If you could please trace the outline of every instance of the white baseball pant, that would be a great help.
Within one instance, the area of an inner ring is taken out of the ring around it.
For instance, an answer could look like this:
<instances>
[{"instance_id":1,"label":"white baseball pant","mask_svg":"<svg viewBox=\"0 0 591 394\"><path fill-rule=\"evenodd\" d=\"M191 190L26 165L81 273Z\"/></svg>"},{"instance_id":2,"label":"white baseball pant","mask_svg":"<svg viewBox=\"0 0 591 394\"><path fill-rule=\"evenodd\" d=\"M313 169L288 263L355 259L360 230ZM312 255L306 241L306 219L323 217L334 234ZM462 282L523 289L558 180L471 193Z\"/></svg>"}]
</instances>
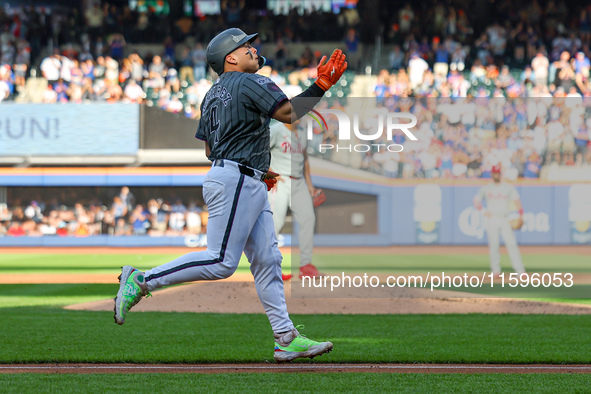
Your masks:
<instances>
[{"instance_id":1,"label":"white baseball pant","mask_svg":"<svg viewBox=\"0 0 591 394\"><path fill-rule=\"evenodd\" d=\"M207 231L207 250L189 253L165 264L145 272L146 281L149 291L165 286L201 280L215 280L227 278L235 272L243 251L247 256L254 279L258 295L275 333L290 331L294 326L288 315L281 272L282 257L278 247L271 211L267 196L267 187L260 179L262 172L250 169L256 173L254 177L242 174L237 163L224 160L224 166L213 166L206 176L203 185L203 195L209 211Z\"/></svg>"},{"instance_id":2,"label":"white baseball pant","mask_svg":"<svg viewBox=\"0 0 591 394\"><path fill-rule=\"evenodd\" d=\"M276 187L270 191L269 195L276 235L277 235L284 225L288 207L291 209L294 219L299 224L299 234L300 266L312 263L314 230L315 224L315 216L312 198L309 191L308 186L304 178L294 179L287 176L282 176L283 181L278 181Z\"/></svg>"},{"instance_id":3,"label":"white baseball pant","mask_svg":"<svg viewBox=\"0 0 591 394\"><path fill-rule=\"evenodd\" d=\"M500 249L500 237L501 235L508 252L514 272L521 274L525 272L521 257L515 237L514 232L507 217L494 217L488 218L487 227L489 252L491 271L494 273L501 273L500 260L501 260Z\"/></svg>"}]
</instances>

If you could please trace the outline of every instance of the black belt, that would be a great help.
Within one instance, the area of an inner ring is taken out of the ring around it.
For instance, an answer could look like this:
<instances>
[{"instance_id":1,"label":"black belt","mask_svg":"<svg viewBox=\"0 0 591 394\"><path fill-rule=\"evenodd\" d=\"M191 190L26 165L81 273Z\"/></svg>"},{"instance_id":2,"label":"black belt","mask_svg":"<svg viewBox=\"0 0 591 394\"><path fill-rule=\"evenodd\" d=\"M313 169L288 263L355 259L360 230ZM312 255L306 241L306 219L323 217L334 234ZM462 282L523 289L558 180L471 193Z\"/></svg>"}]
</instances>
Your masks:
<instances>
[{"instance_id":1,"label":"black belt","mask_svg":"<svg viewBox=\"0 0 591 394\"><path fill-rule=\"evenodd\" d=\"M244 165L236 163L238 167L240 173L246 176L248 176L263 182L266 175L264 171L260 177L256 175L258 174L253 169ZM215 159L214 162L214 166L223 167L225 166L224 160L222 159Z\"/></svg>"}]
</instances>

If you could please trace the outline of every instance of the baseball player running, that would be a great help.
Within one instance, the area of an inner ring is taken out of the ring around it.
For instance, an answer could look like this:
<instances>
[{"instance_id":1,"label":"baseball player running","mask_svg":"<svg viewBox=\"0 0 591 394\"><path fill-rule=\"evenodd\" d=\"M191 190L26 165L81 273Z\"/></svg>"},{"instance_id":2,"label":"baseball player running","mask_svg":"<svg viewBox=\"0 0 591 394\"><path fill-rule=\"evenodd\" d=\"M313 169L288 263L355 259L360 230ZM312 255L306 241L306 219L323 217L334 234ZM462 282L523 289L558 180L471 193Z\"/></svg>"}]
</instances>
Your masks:
<instances>
[{"instance_id":1,"label":"baseball player running","mask_svg":"<svg viewBox=\"0 0 591 394\"><path fill-rule=\"evenodd\" d=\"M248 259L259 297L271 324L275 339L274 357L277 362L290 361L297 358L314 357L332 350L331 342L317 342L302 336L294 326L287 312L281 270L282 257L278 248L267 192L276 182L268 172L270 159L269 121L273 118L285 123L290 123L305 115L307 110L294 107L281 90L268 78L255 74L266 61L251 45L258 34L246 35L241 29L231 28L213 38L206 50L207 63L221 76L204 97L201 107L201 116L196 137L206 141L206 154L213 164L203 183L203 197L209 209L207 232L208 248L204 251L189 253L158 267L142 272L130 266L123 266L120 278L120 288L115 299L114 317L117 324L123 324L130 309L152 290L184 282L224 279L232 275L236 270L243 250ZM328 61L323 57L318 67L318 77L313 85L296 97L315 98L317 103L326 91L337 82L347 66L343 52L336 49Z\"/></svg>"},{"instance_id":2,"label":"baseball player running","mask_svg":"<svg viewBox=\"0 0 591 394\"><path fill-rule=\"evenodd\" d=\"M316 191L311 180L309 163L306 151L307 143L306 133L298 131L296 125L286 125L280 122L273 122L270 128L271 154L271 170L279 174L277 185L269 193L269 199L272 210L276 236L284 225L288 207L291 209L294 218L299 225L299 237L300 259L299 278L305 276L316 277L321 275L312 263L312 257L315 217L312 197ZM292 275L283 275L284 280L290 279Z\"/></svg>"},{"instance_id":3,"label":"baseball player running","mask_svg":"<svg viewBox=\"0 0 591 394\"><path fill-rule=\"evenodd\" d=\"M493 183L483 186L478 192L474 199L474 205L479 210L484 209L481 201L486 200L486 206L484 214L487 219L487 228L489 251L491 270L493 274L499 275L501 271L500 262L500 237L501 235L507 248L513 269L516 273L521 274L525 272L518 246L508 216L510 209L510 204L514 203L519 213L521 223L523 220L523 210L518 192L515 187L501 181L501 171L500 164L492 167L492 173Z\"/></svg>"}]
</instances>

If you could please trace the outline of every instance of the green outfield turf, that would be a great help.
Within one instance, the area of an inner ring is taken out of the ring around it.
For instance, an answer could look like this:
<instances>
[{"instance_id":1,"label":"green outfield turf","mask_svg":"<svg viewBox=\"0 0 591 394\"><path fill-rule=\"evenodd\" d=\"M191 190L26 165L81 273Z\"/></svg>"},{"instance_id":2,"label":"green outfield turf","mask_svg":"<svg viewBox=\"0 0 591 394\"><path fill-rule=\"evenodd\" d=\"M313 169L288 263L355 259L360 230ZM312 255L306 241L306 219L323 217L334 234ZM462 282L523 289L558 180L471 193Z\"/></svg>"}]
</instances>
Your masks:
<instances>
[{"instance_id":1,"label":"green outfield turf","mask_svg":"<svg viewBox=\"0 0 591 394\"><path fill-rule=\"evenodd\" d=\"M428 254L420 255L414 254L410 255L400 254L380 254L370 253L368 254L314 254L314 263L328 271L336 272L343 269L354 271L364 270L372 272L388 273L392 272L403 273L411 273L433 271L442 271L454 273L490 271L488 254ZM522 256L523 262L526 269L532 272L558 272L591 273L591 263L589 256L579 255L541 254L527 254ZM511 265L507 255L502 255L501 265L504 270L511 272Z\"/></svg>"},{"instance_id":2,"label":"green outfield turf","mask_svg":"<svg viewBox=\"0 0 591 394\"><path fill-rule=\"evenodd\" d=\"M95 254L23 254L5 253L0 256L0 274L33 273L62 273L66 274L97 273L113 273L117 277L123 265L131 265L142 270L151 268L165 263L179 257L179 254ZM250 272L248 262L243 254L239 268L237 272ZM290 254L285 254L284 259L284 268L290 269Z\"/></svg>"},{"instance_id":3,"label":"green outfield turf","mask_svg":"<svg viewBox=\"0 0 591 394\"><path fill-rule=\"evenodd\" d=\"M433 271L454 273L473 272L483 272L489 270L488 254L422 255L405 255L375 254L315 254L314 263L328 273L337 273L342 270L351 271L363 271L375 273L411 273ZM140 269L151 268L177 258L179 254L67 254L26 254L4 253L0 257L0 273L23 273L27 272L44 273L100 273L117 272L122 265L132 265ZM557 254L528 254L522 256L526 269L531 272L553 272L591 273L591 264L588 256L578 255L565 256ZM291 268L291 254L283 253L283 270ZM501 265L507 272L511 272L508 256L502 256ZM243 255L238 270L248 271L248 263Z\"/></svg>"},{"instance_id":4,"label":"green outfield turf","mask_svg":"<svg viewBox=\"0 0 591 394\"><path fill-rule=\"evenodd\" d=\"M331 275L367 273L398 276L411 274L452 275L461 275L465 273L481 276L488 273L488 256L484 254L465 255L461 254L451 255L397 255L375 254L316 254L314 263L324 272ZM148 269L178 257L173 254L111 254L107 255L93 254L21 254L7 253L0 256L0 274L50 273L75 274L113 274L114 284L122 266L129 264L141 269ZM509 287L510 264L507 256L503 256L501 263L506 275L504 286L497 284L493 287L486 286L475 288L440 286L439 290L449 290L482 294L493 297L505 297L564 302L590 303L591 284L574 282L572 287L547 287L541 286ZM565 256L554 254L529 254L523 256L524 264L530 273L544 274L569 273L580 275L591 272L591 266L588 256L576 255ZM0 290L0 306L46 305L50 301L23 294L10 298ZM283 262L284 273L290 271L292 255L285 252ZM249 273L249 264L243 255L237 273ZM91 295L83 295L74 302L82 302L100 299ZM51 296L56 303L66 303L66 299L58 300L58 291L44 296Z\"/></svg>"},{"instance_id":5,"label":"green outfield turf","mask_svg":"<svg viewBox=\"0 0 591 394\"><path fill-rule=\"evenodd\" d=\"M179 255L149 254L134 255L38 254L1 254L0 259L0 274L37 273L91 273L113 274L113 284L0 284L0 339L0 363L34 363L77 362L98 363L121 362L148 363L229 363L272 362L273 342L270 326L264 314L216 314L131 312L124 327L114 324L112 312L71 311L62 309L63 305L112 298L117 290L116 278L122 265L131 264L143 270L173 259ZM588 339L591 316L543 315L469 315L292 315L294 323L306 325L305 334L314 339L333 341L336 350L313 361L321 363L390 363L591 363L591 345ZM565 375L543 374L529 375L375 374L353 373L327 374L224 374L206 375L184 374L51 375L33 374L0 374L0 392L128 392L133 391L170 392L318 391L369 392L499 392L503 391L558 392L587 392L590 382L589 375ZM315 263L331 273L348 270L382 273L415 273L419 270L444 270L451 273L488 269L488 261L486 255L433 256L401 255L317 255ZM582 256L524 255L524 262L530 271L547 272L558 271L556 262L563 260L559 271L586 272L587 262ZM248 264L243 258L238 271L248 273ZM521 297L535 297L536 293L522 289ZM289 270L291 256L284 256L284 270ZM585 286L577 289L582 297L589 288Z\"/></svg>"},{"instance_id":6,"label":"green outfield turf","mask_svg":"<svg viewBox=\"0 0 591 394\"><path fill-rule=\"evenodd\" d=\"M25 306L62 306L88 302L112 298L117 293L119 286L116 282L112 284L0 284L0 308L18 307Z\"/></svg>"},{"instance_id":7,"label":"green outfield turf","mask_svg":"<svg viewBox=\"0 0 591 394\"><path fill-rule=\"evenodd\" d=\"M564 302L590 303L591 285L587 283L580 283L575 280L569 283L570 287L552 285L559 282L552 279L557 273L566 285L566 274L579 275L591 273L591 261L589 256L578 255L538 254L522 255L524 265L529 273L537 275L537 282L519 283L509 281L512 270L508 256L502 255L501 266L504 272L504 280L502 284L495 280L495 285L490 287L490 278L486 278L487 285L476 287L442 285L434 287L439 290L474 293L494 297L503 297ZM320 254L315 256L315 263L328 274L337 275L344 273L388 274L392 276L411 275L452 276L474 275L480 277L490 274L488 254L396 255L373 254L361 255L348 255ZM546 272L545 287L540 280ZM425 287L430 288L431 281ZM510 284L517 285L513 288Z\"/></svg>"},{"instance_id":8,"label":"green outfield turf","mask_svg":"<svg viewBox=\"0 0 591 394\"><path fill-rule=\"evenodd\" d=\"M264 314L219 314L131 312L124 326L115 325L112 312L72 311L54 307L22 307L2 309L2 347L0 351L0 363L76 362L191 363L225 363L272 362L273 350L273 339L268 320ZM482 363L591 363L591 343L588 339L591 315L500 315L466 314L462 315L292 315L293 323L305 325L304 333L311 338L319 340L332 340L336 350L313 361L322 362Z\"/></svg>"},{"instance_id":9,"label":"green outfield turf","mask_svg":"<svg viewBox=\"0 0 591 394\"><path fill-rule=\"evenodd\" d=\"M589 375L549 374L540 375L528 374L475 374L471 375L451 374L382 374L358 373L326 374L303 374L281 373L279 374L222 374L206 375L184 374L122 374L100 375L74 375L14 374L0 375L0 388L7 393L15 393L32 392L36 393L61 392L93 393L138 391L164 393L209 392L249 392L254 391L264 393L291 392L344 392L348 393L369 392L389 392L406 393L427 392L431 393L446 392L491 393L508 392L533 392L537 393L576 392L589 392Z\"/></svg>"}]
</instances>

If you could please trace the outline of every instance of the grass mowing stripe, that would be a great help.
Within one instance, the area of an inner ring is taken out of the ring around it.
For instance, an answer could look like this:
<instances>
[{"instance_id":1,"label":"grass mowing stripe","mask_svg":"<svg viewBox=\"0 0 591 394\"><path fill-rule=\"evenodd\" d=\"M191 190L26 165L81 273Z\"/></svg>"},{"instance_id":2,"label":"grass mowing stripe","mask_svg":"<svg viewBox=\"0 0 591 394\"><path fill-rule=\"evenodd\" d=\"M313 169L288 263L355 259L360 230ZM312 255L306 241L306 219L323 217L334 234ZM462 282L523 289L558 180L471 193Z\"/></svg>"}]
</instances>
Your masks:
<instances>
[{"instance_id":1,"label":"grass mowing stripe","mask_svg":"<svg viewBox=\"0 0 591 394\"><path fill-rule=\"evenodd\" d=\"M14 266L43 268L44 267L61 267L65 268L70 267L74 268L83 267L94 267L99 268L120 267L121 265L134 264L149 267L166 262L178 257L178 255L170 254L139 254L135 255L125 254L99 255L101 254L3 254L0 258L0 267L9 267Z\"/></svg>"},{"instance_id":2,"label":"grass mowing stripe","mask_svg":"<svg viewBox=\"0 0 591 394\"><path fill-rule=\"evenodd\" d=\"M37 296L41 297L46 296L78 296L82 295L93 296L110 296L118 291L119 285L116 281L112 284L0 284L0 296Z\"/></svg>"},{"instance_id":3,"label":"grass mowing stripe","mask_svg":"<svg viewBox=\"0 0 591 394\"><path fill-rule=\"evenodd\" d=\"M117 292L119 287L115 280L113 284L8 284L0 284L0 309L7 308L35 306L58 307L75 304L108 299L112 299ZM157 290L153 293L156 293L161 290ZM175 286L182 286L182 284Z\"/></svg>"},{"instance_id":4,"label":"grass mowing stripe","mask_svg":"<svg viewBox=\"0 0 591 394\"><path fill-rule=\"evenodd\" d=\"M585 304L591 304L591 299L589 298L530 298L532 299L527 299L532 301L553 302L564 303ZM589 295L589 293L586 294Z\"/></svg>"},{"instance_id":5,"label":"grass mowing stripe","mask_svg":"<svg viewBox=\"0 0 591 394\"><path fill-rule=\"evenodd\" d=\"M91 393L145 391L161 393L176 392L250 392L254 391L267 393L284 392L414 392L524 392L551 393L563 391L576 392L587 392L589 387L589 376L573 374L400 374L374 373L302 373L240 374L85 374L0 374L0 390L9 393L36 392L40 393L55 392Z\"/></svg>"},{"instance_id":6,"label":"grass mowing stripe","mask_svg":"<svg viewBox=\"0 0 591 394\"><path fill-rule=\"evenodd\" d=\"M437 290L444 290L452 292L459 292L458 297L464 297L464 292L478 294L492 298L501 298L536 299L541 301L550 302L563 299L563 302L571 302L567 299L578 300L588 300L589 295L591 295L591 285L575 285L571 287L547 287L539 286L535 287L531 285L524 287L511 287L506 284L503 287L500 283L496 283L494 288L487 284L481 287L454 287L444 286L436 287ZM429 288L430 284L425 287Z\"/></svg>"},{"instance_id":7,"label":"grass mowing stripe","mask_svg":"<svg viewBox=\"0 0 591 394\"><path fill-rule=\"evenodd\" d=\"M7 308L2 310L2 326L3 345L0 351L0 363L77 362L107 363L114 362L151 363L208 363L259 362L272 361L273 349L272 333L266 316L262 314L214 314L131 312L124 326L114 325L112 312L69 311L47 308ZM318 358L318 362L493 363L591 363L591 346L588 340L588 329L591 319L588 315L472 315L292 315L293 323L306 325L305 335L317 340L332 340L336 349L331 353Z\"/></svg>"},{"instance_id":8,"label":"grass mowing stripe","mask_svg":"<svg viewBox=\"0 0 591 394\"><path fill-rule=\"evenodd\" d=\"M100 300L111 298L118 291L118 286L115 282L114 284L4 284L0 285L0 308L6 308L24 306L61 306Z\"/></svg>"},{"instance_id":9,"label":"grass mowing stripe","mask_svg":"<svg viewBox=\"0 0 591 394\"><path fill-rule=\"evenodd\" d=\"M116 273L115 278L120 272L120 268L125 265L131 265L141 270L150 269L177 258L182 254L167 254L105 255L91 254L22 254L0 254L0 274L35 273ZM237 272L250 272L250 266L245 256L242 255ZM282 264L283 270L289 270L291 266L291 254L284 254Z\"/></svg>"},{"instance_id":10,"label":"grass mowing stripe","mask_svg":"<svg viewBox=\"0 0 591 394\"><path fill-rule=\"evenodd\" d=\"M387 272L389 270L406 271L410 270L419 271L436 270L465 272L466 271L489 271L489 265L488 255L482 254L417 255L392 254L317 254L315 258L315 264L329 270L348 269L355 270L375 270ZM78 269L83 268L94 269L117 268L128 264L143 268L152 268L179 257L182 254L111 254L107 255L95 254L17 254L5 253L0 256L0 270L15 270L29 268L63 268ZM529 272L589 272L588 256L578 255L572 255L565 259L563 255L555 254L529 254L523 256L524 264ZM506 271L511 272L511 265L507 256L503 254L501 264ZM283 269L290 268L291 254L284 252ZM240 265L244 267L249 267L246 259L243 255Z\"/></svg>"},{"instance_id":11,"label":"grass mowing stripe","mask_svg":"<svg viewBox=\"0 0 591 394\"><path fill-rule=\"evenodd\" d=\"M437 269L446 271L453 270L463 271L472 270L488 271L490 269L489 258L487 254L453 254L429 255L381 254L315 254L314 259L317 266L329 268L363 269L367 267L387 269L424 271ZM590 272L588 260L588 256L580 255L569 255L567 260L563 255L555 254L530 254L521 256L527 270L533 272ZM510 260L507 255L502 255L501 266L505 271L512 272Z\"/></svg>"},{"instance_id":12,"label":"grass mowing stripe","mask_svg":"<svg viewBox=\"0 0 591 394\"><path fill-rule=\"evenodd\" d=\"M27 306L46 306L50 307L70 305L72 302L77 303L83 303L101 300L110 297L106 295L104 296L78 296L74 297L70 296L50 296L42 297L12 296L10 297L0 296L0 308L9 308Z\"/></svg>"},{"instance_id":13,"label":"grass mowing stripe","mask_svg":"<svg viewBox=\"0 0 591 394\"><path fill-rule=\"evenodd\" d=\"M7 274L22 274L24 275L31 274L35 275L40 274L74 274L78 275L85 274L108 274L113 275L114 281L117 282L116 278L121 272L121 267L105 268L69 268L51 267L49 268L36 268L16 269L12 268L8 269L0 269L0 275ZM235 272L244 273L250 273L249 267L240 265ZM147 267L137 266L136 268L143 270L149 269L153 267Z\"/></svg>"},{"instance_id":14,"label":"grass mowing stripe","mask_svg":"<svg viewBox=\"0 0 591 394\"><path fill-rule=\"evenodd\" d=\"M0 268L12 268L16 269L21 268L68 268L76 269L83 268L118 268L124 265L133 265L138 267L149 268L162 264L177 258L183 254L107 254L103 255L99 254L0 254ZM246 257L243 254L240 263L248 265ZM290 254L284 254L284 261L290 261Z\"/></svg>"}]
</instances>

